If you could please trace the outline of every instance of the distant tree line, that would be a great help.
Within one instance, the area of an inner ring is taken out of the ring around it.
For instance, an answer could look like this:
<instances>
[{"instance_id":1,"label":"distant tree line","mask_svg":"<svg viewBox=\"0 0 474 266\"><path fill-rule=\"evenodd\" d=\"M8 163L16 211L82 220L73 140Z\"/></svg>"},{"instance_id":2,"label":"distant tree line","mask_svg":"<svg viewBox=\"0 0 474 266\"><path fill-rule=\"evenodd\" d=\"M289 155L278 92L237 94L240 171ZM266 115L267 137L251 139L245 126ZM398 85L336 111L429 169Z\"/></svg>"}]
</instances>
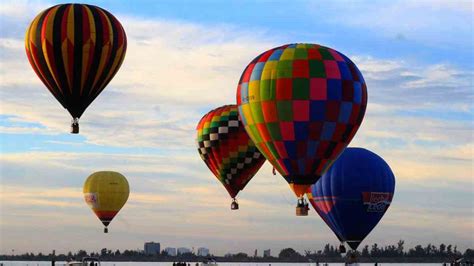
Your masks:
<instances>
[{"instance_id":1,"label":"distant tree line","mask_svg":"<svg viewBox=\"0 0 474 266\"><path fill-rule=\"evenodd\" d=\"M457 249L457 246L443 244L443 243L438 246L431 244L427 244L424 248L421 244L407 250L405 249L403 240L399 240L396 245L389 245L382 247L375 243L369 247L369 245L365 245L360 251L355 251L356 258L357 256L360 262L370 262L374 261L387 262L449 262L459 258L463 258L470 261L474 261L474 249L469 248L462 252ZM313 251L306 251L303 257L311 259L315 261L327 259L337 258L341 257L336 247L326 244L323 250Z\"/></svg>"},{"instance_id":2,"label":"distant tree line","mask_svg":"<svg viewBox=\"0 0 474 266\"><path fill-rule=\"evenodd\" d=\"M207 259L212 258L217 261L236 262L306 262L310 261L317 262L342 262L347 259L339 253L338 248L327 243L322 250L312 251L306 250L303 255L292 248L286 248L281 250L277 257L271 256L260 257L250 256L244 252L240 252L235 254L230 254L220 257L211 255L206 257L202 257L192 253L180 254L176 256L170 256L164 250L159 254L150 255L145 253L141 250L125 250L122 252L119 250L113 251L105 248L98 252L93 252L89 253L83 249L75 253L69 252L66 254L55 254L29 253L14 255L0 255L0 260L44 261L47 260L66 261L71 259L75 259L79 260L86 256L99 257L104 261L203 261ZM356 256L360 262L449 262L462 257L468 261L474 261L474 249L469 248L462 252L457 249L457 246L441 244L437 245L428 244L424 247L420 245L416 246L405 251L404 241L400 240L396 245L389 245L382 247L375 243L372 246L366 245L360 251L355 251Z\"/></svg>"}]
</instances>

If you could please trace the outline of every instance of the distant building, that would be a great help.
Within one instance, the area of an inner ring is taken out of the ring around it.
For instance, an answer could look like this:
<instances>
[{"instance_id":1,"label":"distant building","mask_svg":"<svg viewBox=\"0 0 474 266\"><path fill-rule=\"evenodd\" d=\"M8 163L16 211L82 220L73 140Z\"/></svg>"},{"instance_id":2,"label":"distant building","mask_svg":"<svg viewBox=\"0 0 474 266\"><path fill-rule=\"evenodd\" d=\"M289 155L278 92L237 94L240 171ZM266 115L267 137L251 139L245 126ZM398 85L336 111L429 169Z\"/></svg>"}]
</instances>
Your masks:
<instances>
[{"instance_id":1,"label":"distant building","mask_svg":"<svg viewBox=\"0 0 474 266\"><path fill-rule=\"evenodd\" d=\"M269 249L265 250L264 249L263 256L264 257L271 257L271 250Z\"/></svg>"},{"instance_id":2,"label":"distant building","mask_svg":"<svg viewBox=\"0 0 474 266\"><path fill-rule=\"evenodd\" d=\"M257 248L256 250L255 248L254 257L257 257L258 253Z\"/></svg>"},{"instance_id":3,"label":"distant building","mask_svg":"<svg viewBox=\"0 0 474 266\"><path fill-rule=\"evenodd\" d=\"M160 243L150 242L148 242L144 244L144 251L146 255L153 255L160 254Z\"/></svg>"},{"instance_id":4,"label":"distant building","mask_svg":"<svg viewBox=\"0 0 474 266\"><path fill-rule=\"evenodd\" d=\"M169 256L175 256L177 255L176 248L168 247L164 250Z\"/></svg>"},{"instance_id":5,"label":"distant building","mask_svg":"<svg viewBox=\"0 0 474 266\"><path fill-rule=\"evenodd\" d=\"M191 250L188 248L183 247L179 247L177 250L177 254L179 255L182 254L191 253Z\"/></svg>"},{"instance_id":6,"label":"distant building","mask_svg":"<svg viewBox=\"0 0 474 266\"><path fill-rule=\"evenodd\" d=\"M209 254L209 249L204 247L200 247L199 249L198 247L197 255L200 256L208 256Z\"/></svg>"}]
</instances>

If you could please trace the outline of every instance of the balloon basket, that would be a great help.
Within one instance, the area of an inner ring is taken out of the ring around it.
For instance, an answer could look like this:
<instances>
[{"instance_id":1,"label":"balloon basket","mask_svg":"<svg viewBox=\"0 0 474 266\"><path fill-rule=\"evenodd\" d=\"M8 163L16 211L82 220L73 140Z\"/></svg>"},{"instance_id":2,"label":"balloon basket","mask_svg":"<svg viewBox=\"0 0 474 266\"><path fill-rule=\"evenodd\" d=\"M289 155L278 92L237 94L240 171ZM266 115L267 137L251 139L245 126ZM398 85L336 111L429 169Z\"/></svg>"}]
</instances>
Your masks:
<instances>
[{"instance_id":1,"label":"balloon basket","mask_svg":"<svg viewBox=\"0 0 474 266\"><path fill-rule=\"evenodd\" d=\"M108 233L108 228L106 226L104 229L104 233Z\"/></svg>"},{"instance_id":2,"label":"balloon basket","mask_svg":"<svg viewBox=\"0 0 474 266\"><path fill-rule=\"evenodd\" d=\"M296 216L308 216L308 210L307 208L303 206L303 207L298 206L297 208L296 206Z\"/></svg>"},{"instance_id":3,"label":"balloon basket","mask_svg":"<svg viewBox=\"0 0 474 266\"><path fill-rule=\"evenodd\" d=\"M237 210L239 209L239 205L235 199L234 199L232 203L231 204L231 210Z\"/></svg>"},{"instance_id":4,"label":"balloon basket","mask_svg":"<svg viewBox=\"0 0 474 266\"><path fill-rule=\"evenodd\" d=\"M71 133L74 134L78 134L79 132L79 121L76 117L75 120L74 118L71 124Z\"/></svg>"},{"instance_id":5,"label":"balloon basket","mask_svg":"<svg viewBox=\"0 0 474 266\"><path fill-rule=\"evenodd\" d=\"M309 209L308 204L303 197L300 197L298 200L298 202L296 208L296 216L308 216L308 211Z\"/></svg>"}]
</instances>

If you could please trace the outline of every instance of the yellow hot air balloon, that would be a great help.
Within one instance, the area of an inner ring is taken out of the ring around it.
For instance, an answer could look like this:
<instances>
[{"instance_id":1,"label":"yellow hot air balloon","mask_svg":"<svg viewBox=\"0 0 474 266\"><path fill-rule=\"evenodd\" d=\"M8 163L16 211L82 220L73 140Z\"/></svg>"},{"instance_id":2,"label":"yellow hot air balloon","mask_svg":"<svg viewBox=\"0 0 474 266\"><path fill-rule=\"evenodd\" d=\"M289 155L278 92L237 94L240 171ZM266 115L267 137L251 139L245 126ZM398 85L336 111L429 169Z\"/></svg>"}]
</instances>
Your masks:
<instances>
[{"instance_id":1,"label":"yellow hot air balloon","mask_svg":"<svg viewBox=\"0 0 474 266\"><path fill-rule=\"evenodd\" d=\"M99 171L101 172L96 172L89 176L86 181L83 188L84 197L85 201L90 207L104 225L104 233L108 232L107 227L126 202L129 196L129 184L125 177L121 173L110 171Z\"/></svg>"}]
</instances>

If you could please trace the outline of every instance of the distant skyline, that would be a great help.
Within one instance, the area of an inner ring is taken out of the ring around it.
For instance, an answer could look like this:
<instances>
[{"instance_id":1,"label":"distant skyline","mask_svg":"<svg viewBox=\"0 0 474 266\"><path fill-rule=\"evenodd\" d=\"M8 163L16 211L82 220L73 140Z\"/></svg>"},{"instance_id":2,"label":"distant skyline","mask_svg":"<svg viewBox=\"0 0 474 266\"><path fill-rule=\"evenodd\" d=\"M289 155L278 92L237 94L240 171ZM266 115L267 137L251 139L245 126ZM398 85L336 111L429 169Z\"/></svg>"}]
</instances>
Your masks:
<instances>
[{"instance_id":1,"label":"distant skyline","mask_svg":"<svg viewBox=\"0 0 474 266\"><path fill-rule=\"evenodd\" d=\"M294 248L300 252L322 248L325 243L338 244L336 237L312 209L308 217L294 217L294 194L281 176L272 176L271 167L267 162L239 196L240 210L231 212L229 195L201 160L195 147L195 126L202 116L215 107L234 103L238 80L245 66L261 52L286 43L303 42L317 43L336 49L351 58L363 73L368 89L368 105L366 115L359 131L349 146L366 148L378 154L388 162L396 177L395 195L392 204L379 224L362 243L361 247L376 242L385 246L404 238L407 248L416 244L443 243L457 244L459 251L474 247L474 192L473 23L473 3L466 1L286 1L83 1L107 9L120 20L127 34L128 48L124 63L114 79L81 117L81 134L69 135L69 115L47 90L30 67L24 51L24 34L31 20L41 11L60 1L17 1L0 2L0 254L39 252L86 250L143 248L143 242L158 241L165 247L207 247L216 255L241 251L252 255L254 250ZM102 234L102 225L83 201L82 186L88 175L99 170L118 170L128 178L131 192L128 202L109 227L109 234Z\"/></svg>"},{"instance_id":2,"label":"distant skyline","mask_svg":"<svg viewBox=\"0 0 474 266\"><path fill-rule=\"evenodd\" d=\"M212 251L205 247L167 247L159 250L160 243L154 242L146 242L144 249L134 249L112 250L105 248L98 250L81 250L59 253L54 250L49 253L38 253L26 252L22 254L16 254L14 250L9 254L0 254L5 259L11 260L12 256L20 260L27 258L32 259L37 259L47 257L53 254L58 258L65 257L75 257L82 256L78 254L94 256L97 254L104 254L102 258L108 261L114 260L123 261L124 259L149 260L151 255L155 256L155 259L166 259L166 257L174 257L182 255L186 256L189 253L199 257L213 256L220 257L231 257L236 256L243 260L242 254L246 254L250 258L263 258L268 257L279 258L282 253L288 255L288 250L294 250L291 246L278 250L264 249L265 250L254 249L252 253L238 252L228 252L222 255L214 255ZM470 248L465 250L461 250L455 245L448 243L430 243L423 246L419 244L412 247L406 247L403 239L396 242L381 247L377 242L370 245L364 245L357 250L362 258L384 258L391 262L390 258L403 258L405 263L411 260L417 262L421 259L426 262L442 261L447 258L451 258L464 255L464 259L472 258L474 253L474 249ZM343 258L338 250L338 245L332 245L327 243L323 246L305 250L297 255L309 258L314 257L336 257Z\"/></svg>"}]
</instances>

